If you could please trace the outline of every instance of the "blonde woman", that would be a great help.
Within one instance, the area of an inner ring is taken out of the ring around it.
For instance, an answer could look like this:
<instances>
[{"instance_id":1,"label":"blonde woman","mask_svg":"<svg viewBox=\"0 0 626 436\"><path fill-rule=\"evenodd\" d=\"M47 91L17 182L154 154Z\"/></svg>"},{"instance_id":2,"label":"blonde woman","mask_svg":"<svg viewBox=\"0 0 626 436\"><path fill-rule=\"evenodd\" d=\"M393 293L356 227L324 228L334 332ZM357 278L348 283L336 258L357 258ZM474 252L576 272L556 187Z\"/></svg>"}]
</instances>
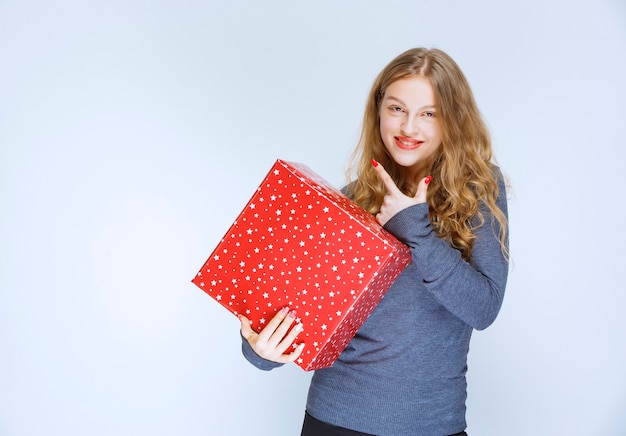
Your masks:
<instances>
[{"instance_id":1,"label":"blonde woman","mask_svg":"<svg viewBox=\"0 0 626 436\"><path fill-rule=\"evenodd\" d=\"M502 304L508 273L508 236L506 194L502 175L493 161L490 139L468 83L458 65L445 53L436 49L416 48L401 54L389 63L375 80L367 101L360 140L353 155L350 175L355 176L344 190L355 202L376 216L377 222L411 248L412 260L333 366L314 372L309 391L302 435L464 435L466 427L465 413L467 358L472 331L486 329L495 319ZM295 329L286 334L296 315L288 311L280 311L264 330L258 333L252 330L246 318L242 316L243 353L257 367L267 370L297 359L302 347L286 355L299 332Z\"/></svg>"}]
</instances>

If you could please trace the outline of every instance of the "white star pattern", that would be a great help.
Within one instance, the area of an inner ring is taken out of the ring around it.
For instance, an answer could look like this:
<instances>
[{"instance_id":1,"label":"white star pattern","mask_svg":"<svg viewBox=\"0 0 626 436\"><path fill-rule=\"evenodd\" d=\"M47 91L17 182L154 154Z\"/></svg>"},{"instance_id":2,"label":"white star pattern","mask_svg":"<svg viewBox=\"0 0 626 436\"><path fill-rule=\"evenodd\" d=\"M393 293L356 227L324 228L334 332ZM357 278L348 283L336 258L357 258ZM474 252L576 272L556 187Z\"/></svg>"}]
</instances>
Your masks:
<instances>
[{"instance_id":1,"label":"white star pattern","mask_svg":"<svg viewBox=\"0 0 626 436\"><path fill-rule=\"evenodd\" d=\"M358 207L305 166L278 160L249 202L192 281L205 292L234 314L246 314L255 330L260 331L279 309L287 306L297 312L297 324L302 330L295 343L305 343L304 351L296 363L307 371L330 366L347 345L363 322L410 260L409 249L381 228L372 216Z\"/></svg>"}]
</instances>

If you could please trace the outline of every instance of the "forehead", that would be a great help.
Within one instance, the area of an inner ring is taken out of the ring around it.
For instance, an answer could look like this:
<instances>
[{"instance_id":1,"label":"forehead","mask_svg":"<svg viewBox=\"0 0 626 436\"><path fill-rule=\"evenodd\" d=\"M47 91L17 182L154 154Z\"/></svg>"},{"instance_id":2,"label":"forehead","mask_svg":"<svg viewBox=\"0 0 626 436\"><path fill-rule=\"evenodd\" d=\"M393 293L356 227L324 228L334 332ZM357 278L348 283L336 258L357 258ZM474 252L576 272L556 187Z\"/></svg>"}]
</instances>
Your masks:
<instances>
[{"instance_id":1,"label":"forehead","mask_svg":"<svg viewBox=\"0 0 626 436\"><path fill-rule=\"evenodd\" d=\"M435 106L435 97L433 88L429 80L422 76L413 76L405 78L399 79L391 83L386 89L383 98L384 100L389 99L399 100L401 102L408 105L431 106Z\"/></svg>"}]
</instances>

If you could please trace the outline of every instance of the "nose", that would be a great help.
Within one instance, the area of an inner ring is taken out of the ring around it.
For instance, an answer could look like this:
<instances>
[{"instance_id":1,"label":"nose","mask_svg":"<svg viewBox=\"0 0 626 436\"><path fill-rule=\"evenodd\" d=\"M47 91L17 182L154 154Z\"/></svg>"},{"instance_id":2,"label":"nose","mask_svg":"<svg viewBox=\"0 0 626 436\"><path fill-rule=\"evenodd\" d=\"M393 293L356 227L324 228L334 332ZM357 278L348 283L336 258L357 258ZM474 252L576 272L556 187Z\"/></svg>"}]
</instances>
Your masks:
<instances>
[{"instance_id":1,"label":"nose","mask_svg":"<svg viewBox=\"0 0 626 436\"><path fill-rule=\"evenodd\" d=\"M416 135L419 131L419 124L416 118L411 116L407 116L402 123L401 128L402 134L410 137Z\"/></svg>"}]
</instances>

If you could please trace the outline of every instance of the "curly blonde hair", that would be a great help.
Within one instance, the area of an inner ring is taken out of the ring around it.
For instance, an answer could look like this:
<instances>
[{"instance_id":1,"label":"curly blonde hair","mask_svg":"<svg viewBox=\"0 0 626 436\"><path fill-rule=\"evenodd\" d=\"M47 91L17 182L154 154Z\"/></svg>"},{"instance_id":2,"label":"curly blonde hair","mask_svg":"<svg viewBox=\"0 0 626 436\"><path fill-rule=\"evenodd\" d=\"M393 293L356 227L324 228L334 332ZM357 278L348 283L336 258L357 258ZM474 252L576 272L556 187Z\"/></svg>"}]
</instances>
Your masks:
<instances>
[{"instance_id":1,"label":"curly blonde hair","mask_svg":"<svg viewBox=\"0 0 626 436\"><path fill-rule=\"evenodd\" d=\"M348 171L349 180L356 176L350 185L350 194L356 203L371 213L376 214L383 201L385 190L371 164L372 158L381 163L401 191L410 196L415 194L419 181L412 178L406 169L396 164L388 152L381 138L379 113L381 100L388 86L397 80L413 76L420 76L429 80L434 91L438 122L441 131L442 143L429 171L433 178L428 189L429 217L438 236L460 251L464 259L470 260L475 238L474 230L484 224L484 218L478 208L482 201L499 224L498 234L503 252L508 257L506 233L507 226L506 217L496 204L499 193L497 177L501 176L492 163L492 150L490 136L476 104L468 82L455 61L443 51L436 49L415 48L402 53L389 63L377 77L368 96L362 126L361 136L350 160Z\"/></svg>"}]
</instances>

